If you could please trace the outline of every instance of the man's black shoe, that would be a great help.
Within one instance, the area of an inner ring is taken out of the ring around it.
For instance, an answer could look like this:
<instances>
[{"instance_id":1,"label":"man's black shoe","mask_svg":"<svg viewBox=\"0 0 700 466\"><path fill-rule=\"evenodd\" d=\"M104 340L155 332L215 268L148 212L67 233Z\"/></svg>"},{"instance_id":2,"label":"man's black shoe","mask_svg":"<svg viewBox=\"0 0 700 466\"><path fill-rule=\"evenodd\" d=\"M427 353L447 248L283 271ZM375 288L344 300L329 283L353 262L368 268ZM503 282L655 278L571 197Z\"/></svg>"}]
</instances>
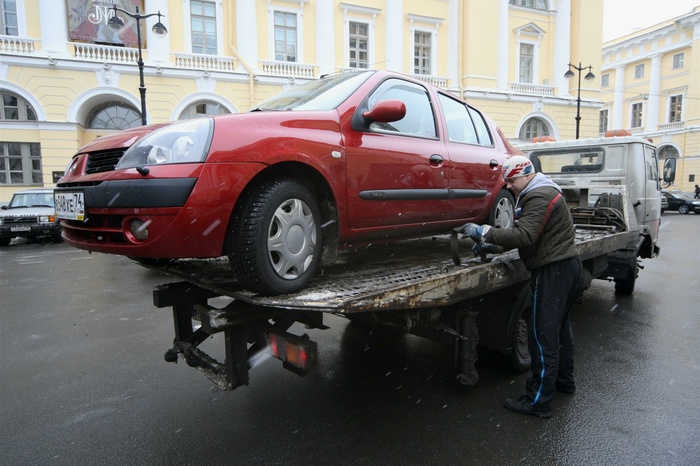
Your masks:
<instances>
[{"instance_id":1,"label":"man's black shoe","mask_svg":"<svg viewBox=\"0 0 700 466\"><path fill-rule=\"evenodd\" d=\"M567 394L574 394L576 391L576 386L574 385L569 385L557 383L555 385L556 390Z\"/></svg>"},{"instance_id":2,"label":"man's black shoe","mask_svg":"<svg viewBox=\"0 0 700 466\"><path fill-rule=\"evenodd\" d=\"M550 410L545 411L537 410L532 406L530 401L525 394L516 400L512 399L505 399L504 405L507 409L520 414L524 414L533 415L542 418L548 418L552 416L552 411Z\"/></svg>"}]
</instances>

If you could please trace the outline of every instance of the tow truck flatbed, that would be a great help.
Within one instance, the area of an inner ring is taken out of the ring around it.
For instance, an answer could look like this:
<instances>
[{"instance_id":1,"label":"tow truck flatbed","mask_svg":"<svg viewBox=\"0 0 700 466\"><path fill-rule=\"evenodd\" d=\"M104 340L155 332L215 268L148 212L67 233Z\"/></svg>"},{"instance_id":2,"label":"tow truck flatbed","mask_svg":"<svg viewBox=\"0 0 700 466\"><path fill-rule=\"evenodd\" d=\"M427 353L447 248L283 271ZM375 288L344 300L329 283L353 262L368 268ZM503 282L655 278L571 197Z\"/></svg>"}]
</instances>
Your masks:
<instances>
[{"instance_id":1,"label":"tow truck flatbed","mask_svg":"<svg viewBox=\"0 0 700 466\"><path fill-rule=\"evenodd\" d=\"M455 264L450 255L450 238L438 236L395 243L370 245L364 248L343 251L335 263L322 269L304 290L293 294L268 297L246 291L234 280L229 263L225 258L193 260L180 260L167 264L145 266L183 280L222 296L227 296L249 304L266 308L328 312L342 314L387 310L405 310L449 305L522 282L530 277L515 250L489 257L485 264L472 256L470 240L460 240L463 260L459 266ZM624 247L635 232L615 232L605 228L579 227L577 229L577 244L581 259L586 260Z\"/></svg>"}]
</instances>

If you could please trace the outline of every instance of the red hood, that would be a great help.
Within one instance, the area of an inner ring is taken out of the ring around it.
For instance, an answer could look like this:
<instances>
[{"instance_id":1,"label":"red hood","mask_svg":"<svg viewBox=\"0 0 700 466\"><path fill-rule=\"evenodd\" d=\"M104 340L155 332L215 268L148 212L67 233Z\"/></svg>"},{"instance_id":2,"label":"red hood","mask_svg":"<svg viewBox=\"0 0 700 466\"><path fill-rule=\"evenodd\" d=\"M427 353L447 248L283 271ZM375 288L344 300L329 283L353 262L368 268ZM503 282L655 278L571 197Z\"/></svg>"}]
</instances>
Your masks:
<instances>
[{"instance_id":1,"label":"red hood","mask_svg":"<svg viewBox=\"0 0 700 466\"><path fill-rule=\"evenodd\" d=\"M138 140L153 131L168 124L154 124L121 131L105 136L100 137L88 143L79 149L78 153L90 152L131 146Z\"/></svg>"}]
</instances>

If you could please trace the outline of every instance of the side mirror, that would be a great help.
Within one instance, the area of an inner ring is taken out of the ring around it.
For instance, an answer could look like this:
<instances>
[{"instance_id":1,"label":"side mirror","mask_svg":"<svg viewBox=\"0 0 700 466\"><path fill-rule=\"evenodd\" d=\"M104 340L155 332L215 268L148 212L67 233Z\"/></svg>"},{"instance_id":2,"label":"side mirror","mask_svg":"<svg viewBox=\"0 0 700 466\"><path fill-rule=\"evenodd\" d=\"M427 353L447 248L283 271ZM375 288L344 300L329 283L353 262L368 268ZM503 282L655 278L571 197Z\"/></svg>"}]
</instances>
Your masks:
<instances>
[{"instance_id":1,"label":"side mirror","mask_svg":"<svg viewBox=\"0 0 700 466\"><path fill-rule=\"evenodd\" d=\"M670 184L674 182L675 178L676 170L676 158L669 158L664 161L663 177L663 181Z\"/></svg>"},{"instance_id":2,"label":"side mirror","mask_svg":"<svg viewBox=\"0 0 700 466\"><path fill-rule=\"evenodd\" d=\"M390 99L392 100L384 100L377 103L371 110L363 112L362 116L371 122L388 123L401 120L406 116L406 106L402 101Z\"/></svg>"}]
</instances>

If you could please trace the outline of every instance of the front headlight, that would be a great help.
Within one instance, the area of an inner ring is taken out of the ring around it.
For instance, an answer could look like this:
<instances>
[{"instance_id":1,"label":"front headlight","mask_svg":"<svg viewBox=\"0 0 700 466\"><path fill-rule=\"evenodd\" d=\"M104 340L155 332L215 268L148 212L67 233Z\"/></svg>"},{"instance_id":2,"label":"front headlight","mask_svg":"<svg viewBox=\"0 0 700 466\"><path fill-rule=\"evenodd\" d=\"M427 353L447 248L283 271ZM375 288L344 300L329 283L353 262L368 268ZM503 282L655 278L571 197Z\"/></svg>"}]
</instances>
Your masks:
<instances>
[{"instance_id":1,"label":"front headlight","mask_svg":"<svg viewBox=\"0 0 700 466\"><path fill-rule=\"evenodd\" d=\"M203 162L208 152L214 125L212 118L203 118L180 122L156 130L136 143L127 150L117 165L116 169L132 168L148 165Z\"/></svg>"},{"instance_id":2,"label":"front headlight","mask_svg":"<svg viewBox=\"0 0 700 466\"><path fill-rule=\"evenodd\" d=\"M50 219L49 216L41 216L38 218L39 222L40 223L50 223Z\"/></svg>"}]
</instances>

